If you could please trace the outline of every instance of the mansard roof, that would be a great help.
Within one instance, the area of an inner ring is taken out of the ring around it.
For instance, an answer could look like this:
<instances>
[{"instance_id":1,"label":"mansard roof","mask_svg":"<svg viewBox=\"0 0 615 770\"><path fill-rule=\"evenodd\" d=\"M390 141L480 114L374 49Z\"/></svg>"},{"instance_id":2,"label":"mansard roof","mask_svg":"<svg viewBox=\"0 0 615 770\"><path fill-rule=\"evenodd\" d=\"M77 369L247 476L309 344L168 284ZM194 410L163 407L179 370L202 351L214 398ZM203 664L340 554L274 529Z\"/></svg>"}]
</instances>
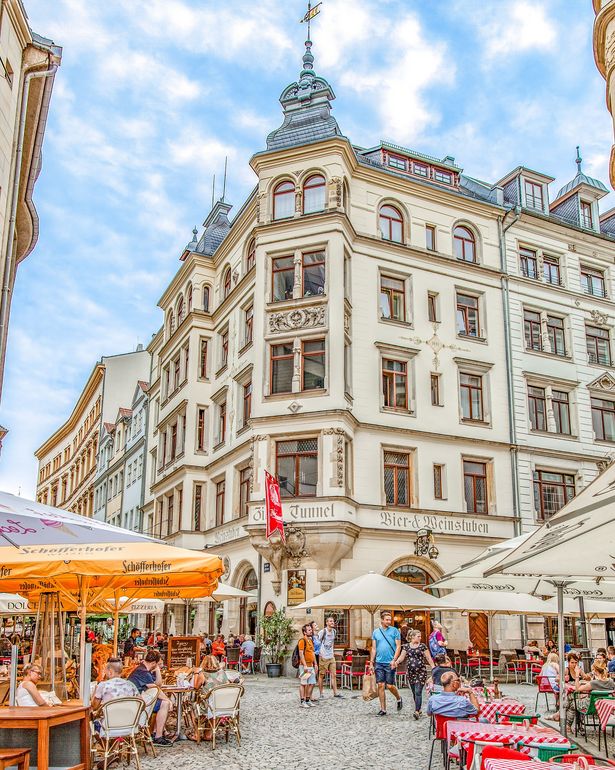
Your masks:
<instances>
[{"instance_id":1,"label":"mansard roof","mask_svg":"<svg viewBox=\"0 0 615 770\"><path fill-rule=\"evenodd\" d=\"M230 230L231 226L228 215L233 205L226 203L223 199L219 199L214 205L211 211L203 224L204 231L194 251L205 255L212 256L220 245Z\"/></svg>"}]
</instances>

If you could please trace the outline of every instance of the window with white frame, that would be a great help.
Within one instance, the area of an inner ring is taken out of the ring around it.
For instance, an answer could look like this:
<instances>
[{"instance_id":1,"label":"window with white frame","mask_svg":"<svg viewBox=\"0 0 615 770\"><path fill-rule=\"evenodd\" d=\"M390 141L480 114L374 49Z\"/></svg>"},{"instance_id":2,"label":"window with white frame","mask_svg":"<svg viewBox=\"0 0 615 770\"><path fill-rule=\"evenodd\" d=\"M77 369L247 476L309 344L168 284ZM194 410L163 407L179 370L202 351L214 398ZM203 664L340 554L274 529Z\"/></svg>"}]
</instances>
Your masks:
<instances>
[{"instance_id":1,"label":"window with white frame","mask_svg":"<svg viewBox=\"0 0 615 770\"><path fill-rule=\"evenodd\" d=\"M574 389L567 383L558 383L551 380L532 378L527 380L529 426L531 431L542 432L547 432L560 435L573 435L574 415Z\"/></svg>"},{"instance_id":2,"label":"window with white frame","mask_svg":"<svg viewBox=\"0 0 615 770\"><path fill-rule=\"evenodd\" d=\"M269 389L270 395L318 390L326 388L326 337L297 339L290 341L285 341L270 345Z\"/></svg>"},{"instance_id":3,"label":"window with white frame","mask_svg":"<svg viewBox=\"0 0 615 770\"><path fill-rule=\"evenodd\" d=\"M380 275L380 315L382 319L403 322L408 321L409 278L400 276L382 273Z\"/></svg>"},{"instance_id":4,"label":"window with white frame","mask_svg":"<svg viewBox=\"0 0 615 770\"><path fill-rule=\"evenodd\" d=\"M491 405L489 389L489 372L492 367L491 363L459 358L453 359L458 367L459 411L461 422L487 424L491 424Z\"/></svg>"}]
</instances>

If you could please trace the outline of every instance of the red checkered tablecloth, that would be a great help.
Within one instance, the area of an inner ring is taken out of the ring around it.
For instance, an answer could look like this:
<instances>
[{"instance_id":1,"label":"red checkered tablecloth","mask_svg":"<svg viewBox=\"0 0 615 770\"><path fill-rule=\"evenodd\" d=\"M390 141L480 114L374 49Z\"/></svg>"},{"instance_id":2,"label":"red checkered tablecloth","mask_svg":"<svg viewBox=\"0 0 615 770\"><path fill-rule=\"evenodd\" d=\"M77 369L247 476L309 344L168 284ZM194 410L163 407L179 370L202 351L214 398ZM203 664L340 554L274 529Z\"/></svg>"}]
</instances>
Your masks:
<instances>
[{"instance_id":1,"label":"red checkered tablecloth","mask_svg":"<svg viewBox=\"0 0 615 770\"><path fill-rule=\"evenodd\" d=\"M494 741L511 742L519 746L519 750L527 754L532 753L532 747L536 744L554 744L569 748L571 744L564 736L551 728L534 725L527 727L520 725L490 724L480 723L471 723L460 721L451 721L446 724L448 744L450 748L458 742L471 741Z\"/></svg>"},{"instance_id":2,"label":"red checkered tablecloth","mask_svg":"<svg viewBox=\"0 0 615 770\"><path fill-rule=\"evenodd\" d=\"M492 759L488 758L484 760L485 770L545 770L545 767L549 767L544 762L540 762L516 760Z\"/></svg>"},{"instance_id":3,"label":"red checkered tablecloth","mask_svg":"<svg viewBox=\"0 0 615 770\"><path fill-rule=\"evenodd\" d=\"M479 718L486 719L491 723L496 723L496 712L506 715L521 715L525 713L525 705L517 701L511 700L504 700L500 699L485 702L481 702Z\"/></svg>"},{"instance_id":4,"label":"red checkered tablecloth","mask_svg":"<svg viewBox=\"0 0 615 770\"><path fill-rule=\"evenodd\" d=\"M595 701L595 706L602 730L605 730L610 719L615 713L615 700L606 698Z\"/></svg>"}]
</instances>

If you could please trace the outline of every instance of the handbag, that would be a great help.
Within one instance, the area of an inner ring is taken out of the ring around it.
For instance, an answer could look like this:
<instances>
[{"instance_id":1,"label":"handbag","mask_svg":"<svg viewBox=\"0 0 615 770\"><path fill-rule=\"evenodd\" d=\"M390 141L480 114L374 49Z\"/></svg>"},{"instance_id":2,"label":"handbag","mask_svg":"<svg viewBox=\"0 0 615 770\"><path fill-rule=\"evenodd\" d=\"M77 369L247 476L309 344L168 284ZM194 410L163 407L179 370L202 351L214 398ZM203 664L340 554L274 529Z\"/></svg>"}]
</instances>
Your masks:
<instances>
[{"instance_id":1,"label":"handbag","mask_svg":"<svg viewBox=\"0 0 615 770\"><path fill-rule=\"evenodd\" d=\"M378 697L378 693L375 674L372 672L365 674L363 678L362 697L364 701L370 701Z\"/></svg>"}]
</instances>

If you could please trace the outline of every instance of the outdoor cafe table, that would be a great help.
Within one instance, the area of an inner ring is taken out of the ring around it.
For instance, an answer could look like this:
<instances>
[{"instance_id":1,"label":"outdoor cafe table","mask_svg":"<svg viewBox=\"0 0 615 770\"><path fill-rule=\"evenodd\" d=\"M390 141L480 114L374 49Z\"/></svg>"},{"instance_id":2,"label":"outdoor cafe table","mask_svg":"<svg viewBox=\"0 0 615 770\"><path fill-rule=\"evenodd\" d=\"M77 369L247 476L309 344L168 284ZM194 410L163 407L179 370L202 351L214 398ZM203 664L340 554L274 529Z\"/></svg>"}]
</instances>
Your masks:
<instances>
[{"instance_id":1,"label":"outdoor cafe table","mask_svg":"<svg viewBox=\"0 0 615 770\"><path fill-rule=\"evenodd\" d=\"M533 684L533 676L539 674L543 664L542 660L534 658L533 659L521 658L515 658L508 661L509 663L514 665L525 673L525 684Z\"/></svg>"},{"instance_id":2,"label":"outdoor cafe table","mask_svg":"<svg viewBox=\"0 0 615 770\"><path fill-rule=\"evenodd\" d=\"M496 723L496 712L503 715L521 715L525 713L525 705L522 703L513 699L498 699L486 701L479 697L480 709L480 718L485 719L490 723Z\"/></svg>"},{"instance_id":3,"label":"outdoor cafe table","mask_svg":"<svg viewBox=\"0 0 615 770\"><path fill-rule=\"evenodd\" d=\"M544 770L553 766L547 764L547 763L529 760L526 762L522 760L500 759L493 758L493 759L488 758L484 760L485 770Z\"/></svg>"},{"instance_id":4,"label":"outdoor cafe table","mask_svg":"<svg viewBox=\"0 0 615 770\"><path fill-rule=\"evenodd\" d=\"M605 731L611 718L615 712L615 700L606 698L602 698L595 701L595 707L599 720L601 729Z\"/></svg>"},{"instance_id":5,"label":"outdoor cafe table","mask_svg":"<svg viewBox=\"0 0 615 770\"><path fill-rule=\"evenodd\" d=\"M182 723L183 701L184 695L193 693L194 687L180 687L176 685L162 685L160 688L165 694L170 695L174 694L176 696L177 708L177 726L175 736L176 740L185 740L186 736L181 732Z\"/></svg>"},{"instance_id":6,"label":"outdoor cafe table","mask_svg":"<svg viewBox=\"0 0 615 770\"><path fill-rule=\"evenodd\" d=\"M527 754L531 751L529 744L535 744L540 743L561 745L563 749L571 747L569 741L562 735L554 729L531 724L528 728L523 725L495 724L454 720L446 723L447 737L447 742L449 749L456 743L472 740L487 741L509 741L519 745L519 750Z\"/></svg>"},{"instance_id":7,"label":"outdoor cafe table","mask_svg":"<svg viewBox=\"0 0 615 770\"><path fill-rule=\"evenodd\" d=\"M90 743L89 708L77 702L71 702L59 706L47 707L0 707L0 748L30 748L32 765L40 770L49 770L49 767L65 770L90 770Z\"/></svg>"}]
</instances>

